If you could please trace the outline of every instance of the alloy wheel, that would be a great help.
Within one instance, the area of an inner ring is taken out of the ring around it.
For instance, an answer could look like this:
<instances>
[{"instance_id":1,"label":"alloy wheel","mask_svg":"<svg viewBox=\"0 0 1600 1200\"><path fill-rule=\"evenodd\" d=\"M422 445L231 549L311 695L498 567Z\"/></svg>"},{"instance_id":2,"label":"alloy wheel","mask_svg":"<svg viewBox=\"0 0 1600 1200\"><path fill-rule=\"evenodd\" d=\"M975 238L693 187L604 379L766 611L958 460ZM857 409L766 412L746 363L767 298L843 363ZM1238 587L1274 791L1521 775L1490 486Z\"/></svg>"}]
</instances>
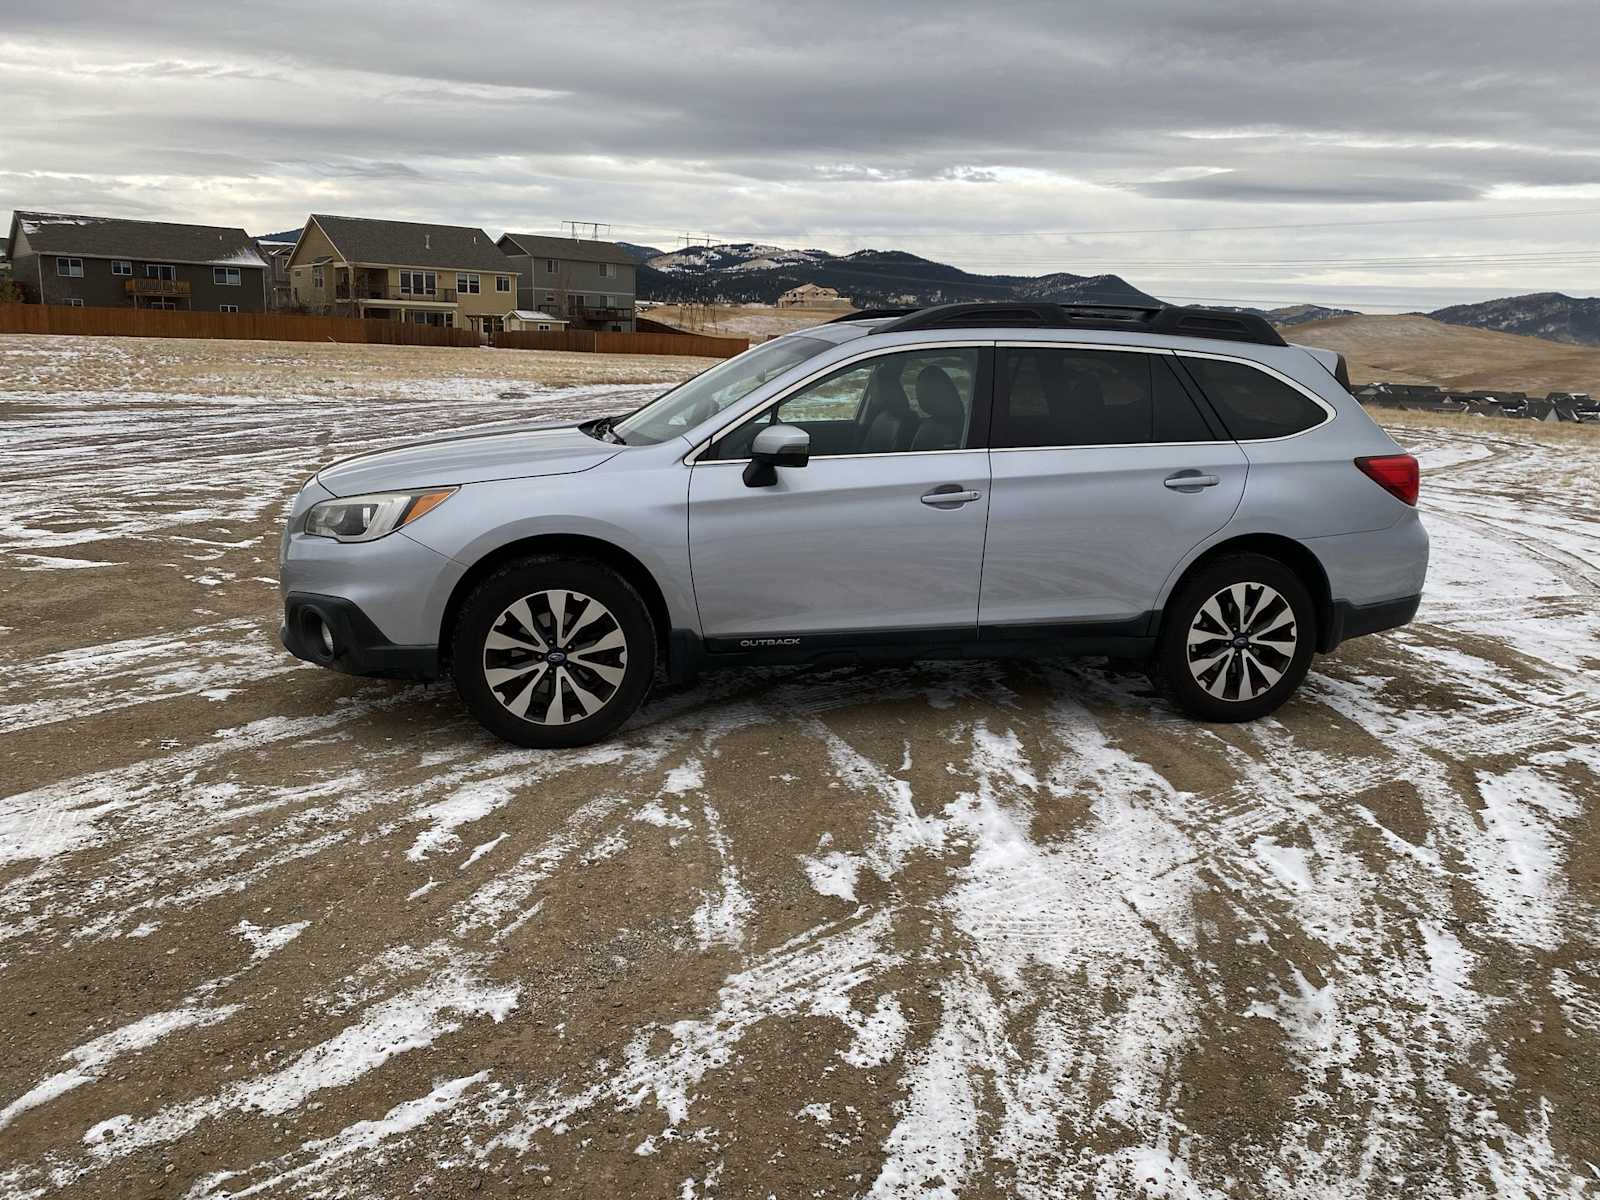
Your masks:
<instances>
[{"instance_id":1,"label":"alloy wheel","mask_svg":"<svg viewBox=\"0 0 1600 1200\"><path fill-rule=\"evenodd\" d=\"M506 607L492 624L484 642L483 671L490 690L507 710L521 719L540 725L563 725L594 716L613 699L626 676L628 644L620 623L605 605L585 593L564 589L552 589L529 594Z\"/></svg>"},{"instance_id":2,"label":"alloy wheel","mask_svg":"<svg viewBox=\"0 0 1600 1200\"><path fill-rule=\"evenodd\" d=\"M1292 606L1278 591L1262 583L1239 582L1220 589L1200 606L1191 623L1187 638L1187 663L1193 679L1213 698L1234 702L1251 701L1273 687L1290 668L1298 642L1297 626Z\"/></svg>"}]
</instances>

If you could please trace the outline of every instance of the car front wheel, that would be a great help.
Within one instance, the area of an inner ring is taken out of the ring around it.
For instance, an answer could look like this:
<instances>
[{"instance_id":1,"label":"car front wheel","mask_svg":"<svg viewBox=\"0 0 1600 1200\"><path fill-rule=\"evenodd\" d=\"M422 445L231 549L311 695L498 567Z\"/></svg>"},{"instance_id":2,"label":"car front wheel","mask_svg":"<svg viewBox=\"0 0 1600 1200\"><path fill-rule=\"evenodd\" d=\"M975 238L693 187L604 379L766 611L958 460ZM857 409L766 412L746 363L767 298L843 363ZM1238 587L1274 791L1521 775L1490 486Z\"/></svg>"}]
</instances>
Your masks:
<instances>
[{"instance_id":1,"label":"car front wheel","mask_svg":"<svg viewBox=\"0 0 1600 1200\"><path fill-rule=\"evenodd\" d=\"M1234 722L1253 720L1274 711L1295 691L1308 670L1315 643L1315 614L1309 593L1296 574L1279 561L1262 555L1244 554L1217 560L1189 579L1169 605L1157 657L1158 675L1166 693L1187 713L1205 721Z\"/></svg>"},{"instance_id":2,"label":"car front wheel","mask_svg":"<svg viewBox=\"0 0 1600 1200\"><path fill-rule=\"evenodd\" d=\"M536 748L571 747L599 741L618 727L642 704L654 675L656 656L655 628L644 600L624 577L601 563L575 559L529 558L504 566L478 585L462 606L452 643L453 675L462 700L487 729L510 742Z\"/></svg>"}]
</instances>

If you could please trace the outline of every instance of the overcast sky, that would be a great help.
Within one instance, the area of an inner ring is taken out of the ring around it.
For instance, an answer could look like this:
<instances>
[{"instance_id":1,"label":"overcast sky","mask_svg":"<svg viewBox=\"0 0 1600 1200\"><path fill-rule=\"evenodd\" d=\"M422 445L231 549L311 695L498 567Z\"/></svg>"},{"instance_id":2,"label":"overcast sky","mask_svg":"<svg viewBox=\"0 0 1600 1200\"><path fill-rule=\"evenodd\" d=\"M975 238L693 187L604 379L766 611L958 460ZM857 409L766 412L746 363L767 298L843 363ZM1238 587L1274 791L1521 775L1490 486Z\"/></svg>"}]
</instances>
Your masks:
<instances>
[{"instance_id":1,"label":"overcast sky","mask_svg":"<svg viewBox=\"0 0 1600 1200\"><path fill-rule=\"evenodd\" d=\"M569 218L610 223L615 238L674 248L685 234L842 250L902 248L977 271L1117 273L1164 298L1269 303L1324 301L1384 311L1535 290L1600 292L1600 19L1596 3L1239 2L833 3L460 4L390 0L379 6L289 2L0 2L0 206L242 225L255 234L301 225L308 210L554 232Z\"/></svg>"}]
</instances>

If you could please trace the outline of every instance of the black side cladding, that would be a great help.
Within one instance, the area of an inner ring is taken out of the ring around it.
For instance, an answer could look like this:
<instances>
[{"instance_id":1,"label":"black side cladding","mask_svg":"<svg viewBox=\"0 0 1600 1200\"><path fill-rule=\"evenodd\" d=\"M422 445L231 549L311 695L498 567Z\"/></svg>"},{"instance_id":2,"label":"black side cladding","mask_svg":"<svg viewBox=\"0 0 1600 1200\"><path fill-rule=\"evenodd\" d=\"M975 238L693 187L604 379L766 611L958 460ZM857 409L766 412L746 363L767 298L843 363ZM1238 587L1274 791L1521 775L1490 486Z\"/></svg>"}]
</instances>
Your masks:
<instances>
[{"instance_id":1,"label":"black side cladding","mask_svg":"<svg viewBox=\"0 0 1600 1200\"><path fill-rule=\"evenodd\" d=\"M893 333L946 328L1077 328L1110 329L1235 341L1274 346L1287 345L1274 327L1260 316L1196 308L1167 306L1075 305L993 302L940 305L914 311L877 328L874 333Z\"/></svg>"}]
</instances>

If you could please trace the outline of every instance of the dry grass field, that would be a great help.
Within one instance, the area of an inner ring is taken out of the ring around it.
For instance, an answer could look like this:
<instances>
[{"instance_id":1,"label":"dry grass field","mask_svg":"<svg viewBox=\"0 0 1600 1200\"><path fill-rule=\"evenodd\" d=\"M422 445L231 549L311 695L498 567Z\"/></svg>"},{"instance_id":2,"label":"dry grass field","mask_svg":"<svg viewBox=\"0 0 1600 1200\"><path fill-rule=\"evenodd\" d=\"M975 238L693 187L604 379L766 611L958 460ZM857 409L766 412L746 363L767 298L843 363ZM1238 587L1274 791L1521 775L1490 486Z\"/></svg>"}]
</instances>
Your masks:
<instances>
[{"instance_id":1,"label":"dry grass field","mask_svg":"<svg viewBox=\"0 0 1600 1200\"><path fill-rule=\"evenodd\" d=\"M319 463L420 433L631 408L698 364L524 352L0 338L0 918L0 1193L6 1200L457 1197L1282 1200L1579 1200L1600 1185L1600 451L1589 430L1397 413L1396 436L1421 456L1433 565L1417 622L1319 659L1299 696L1268 721L1206 727L1179 718L1137 677L1096 661L970 662L734 674L658 691L610 743L576 752L529 752L494 741L464 715L450 688L350 679L295 662L277 647L276 550L286 501Z\"/></svg>"},{"instance_id":2,"label":"dry grass field","mask_svg":"<svg viewBox=\"0 0 1600 1200\"><path fill-rule=\"evenodd\" d=\"M850 310L838 308L781 308L763 305L664 305L650 311L647 315L657 320L692 332L730 336L746 336L758 340L833 320Z\"/></svg>"},{"instance_id":3,"label":"dry grass field","mask_svg":"<svg viewBox=\"0 0 1600 1200\"><path fill-rule=\"evenodd\" d=\"M1333 349L1345 354L1354 384L1378 381L1433 384L1454 389L1504 388L1542 397L1551 390L1600 392L1600 347L1575 346L1511 334L1447 325L1421 316L1355 316L1305 324L1282 330L1287 341Z\"/></svg>"}]
</instances>

